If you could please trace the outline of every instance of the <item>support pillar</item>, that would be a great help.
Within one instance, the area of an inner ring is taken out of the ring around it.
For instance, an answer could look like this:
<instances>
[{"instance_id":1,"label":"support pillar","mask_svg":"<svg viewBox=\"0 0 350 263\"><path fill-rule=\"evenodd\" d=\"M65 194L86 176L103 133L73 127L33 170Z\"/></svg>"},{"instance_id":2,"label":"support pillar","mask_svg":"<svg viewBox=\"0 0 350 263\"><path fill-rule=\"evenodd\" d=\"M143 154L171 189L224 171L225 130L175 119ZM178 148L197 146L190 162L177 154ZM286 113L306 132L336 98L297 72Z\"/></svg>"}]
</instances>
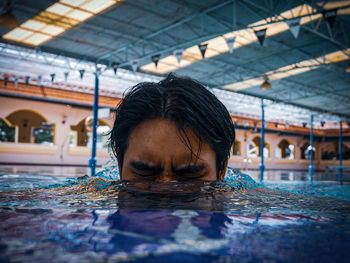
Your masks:
<instances>
[{"instance_id":1,"label":"support pillar","mask_svg":"<svg viewBox=\"0 0 350 263\"><path fill-rule=\"evenodd\" d=\"M310 155L310 161L309 170L310 178L310 182L313 182L314 168L314 146L313 129L313 114L311 114L310 123L310 148L311 146Z\"/></svg>"},{"instance_id":2,"label":"support pillar","mask_svg":"<svg viewBox=\"0 0 350 263\"><path fill-rule=\"evenodd\" d=\"M342 124L342 120L340 120L340 124L339 137L339 178L340 184L342 184L343 174L343 160L342 151L343 135Z\"/></svg>"},{"instance_id":3,"label":"support pillar","mask_svg":"<svg viewBox=\"0 0 350 263\"><path fill-rule=\"evenodd\" d=\"M99 77L98 70L96 70L95 75L95 86L94 93L93 112L93 117L92 136L92 146L91 157L89 161L89 166L91 170L90 176L95 176L96 166L97 161L96 160L96 148L97 136L98 116L98 107L99 87Z\"/></svg>"},{"instance_id":4,"label":"support pillar","mask_svg":"<svg viewBox=\"0 0 350 263\"><path fill-rule=\"evenodd\" d=\"M262 98L261 103L261 109L262 113L261 118L261 141L260 145L261 157L261 161L259 169L260 169L260 180L263 181L264 175L265 166L264 165L264 130L265 126L264 115L264 102Z\"/></svg>"}]
</instances>

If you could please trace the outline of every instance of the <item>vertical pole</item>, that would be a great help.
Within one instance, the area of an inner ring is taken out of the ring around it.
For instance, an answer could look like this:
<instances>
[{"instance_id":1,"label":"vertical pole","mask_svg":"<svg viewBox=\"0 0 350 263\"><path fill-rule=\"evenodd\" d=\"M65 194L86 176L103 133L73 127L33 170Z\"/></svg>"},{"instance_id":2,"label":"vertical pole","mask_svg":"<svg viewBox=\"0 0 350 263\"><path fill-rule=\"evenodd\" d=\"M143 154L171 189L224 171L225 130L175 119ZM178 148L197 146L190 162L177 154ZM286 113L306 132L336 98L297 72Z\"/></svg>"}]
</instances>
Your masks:
<instances>
[{"instance_id":1,"label":"vertical pole","mask_svg":"<svg viewBox=\"0 0 350 263\"><path fill-rule=\"evenodd\" d=\"M264 127L264 102L262 98L261 103L261 109L262 113L261 118L261 139L260 148L261 156L260 171L260 180L263 181L265 165L264 167Z\"/></svg>"},{"instance_id":2,"label":"vertical pole","mask_svg":"<svg viewBox=\"0 0 350 263\"><path fill-rule=\"evenodd\" d=\"M93 112L93 118L92 137L92 148L91 157L89 161L89 166L91 170L91 176L95 176L96 166L96 148L97 136L98 116L98 107L99 87L99 81L98 70L96 70L95 75L95 86L94 93Z\"/></svg>"},{"instance_id":3,"label":"vertical pole","mask_svg":"<svg viewBox=\"0 0 350 263\"><path fill-rule=\"evenodd\" d=\"M310 181L313 182L314 168L314 146L313 129L313 114L311 114L310 125L310 144L311 148L310 153L310 165L309 167Z\"/></svg>"},{"instance_id":4,"label":"vertical pole","mask_svg":"<svg viewBox=\"0 0 350 263\"><path fill-rule=\"evenodd\" d=\"M342 132L343 134L342 127L342 120L340 120L339 143L339 176L340 184L342 184L343 168L343 163L342 148L343 136Z\"/></svg>"}]
</instances>

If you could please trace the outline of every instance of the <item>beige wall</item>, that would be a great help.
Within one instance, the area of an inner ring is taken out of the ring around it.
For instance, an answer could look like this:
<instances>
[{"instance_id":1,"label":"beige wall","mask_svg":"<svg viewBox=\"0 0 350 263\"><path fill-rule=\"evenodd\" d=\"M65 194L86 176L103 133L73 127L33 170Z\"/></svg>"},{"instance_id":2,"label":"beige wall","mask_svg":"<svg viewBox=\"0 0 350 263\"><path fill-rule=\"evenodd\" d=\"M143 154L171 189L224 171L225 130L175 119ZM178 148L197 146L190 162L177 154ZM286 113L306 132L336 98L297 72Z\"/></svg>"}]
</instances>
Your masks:
<instances>
[{"instance_id":1,"label":"beige wall","mask_svg":"<svg viewBox=\"0 0 350 263\"><path fill-rule=\"evenodd\" d=\"M83 147L69 148L69 138L70 126L76 124L83 119L92 114L92 110L59 104L4 97L0 97L0 117L4 118L14 111L25 109L37 112L44 116L51 123L55 123L55 131L54 146L42 145L23 143L6 143L0 142L0 163L22 163L53 164L76 165L87 165L90 154L90 149ZM99 149L97 159L98 164L104 164L109 158L107 151L103 149ZM112 126L112 118L105 120Z\"/></svg>"},{"instance_id":2,"label":"beige wall","mask_svg":"<svg viewBox=\"0 0 350 263\"><path fill-rule=\"evenodd\" d=\"M264 159L265 169L280 169L303 170L307 170L310 164L309 160L301 160L300 148L304 143L309 141L308 139L304 139L304 136L280 136L276 134L265 133L265 140L270 146L270 157ZM253 133L252 131L236 130L236 139L241 142L241 156L231 156L229 163L232 167L239 169L258 169L261 161L260 157L256 158L248 158L247 155L248 143L256 136L260 137L260 133ZM281 139L286 139L295 146L295 150L294 154L295 158L294 160L279 159L275 158L275 152ZM314 147L315 145L316 151L314 165L316 170L322 170L326 169L328 165L339 165L339 161L321 161L321 149L328 143L323 143L315 142ZM350 166L350 159L342 162L344 166ZM344 142L345 145L350 146L350 142Z\"/></svg>"},{"instance_id":3,"label":"beige wall","mask_svg":"<svg viewBox=\"0 0 350 263\"><path fill-rule=\"evenodd\" d=\"M87 165L90 155L90 150L86 147L69 147L69 138L70 126L78 124L78 122L92 114L92 110L81 108L68 106L61 104L4 97L0 97L0 117L5 117L14 111L26 109L37 112L44 116L49 122L55 124L55 137L53 146L25 143L6 143L0 142L0 163L24 163L70 165ZM300 147L309 140L304 140L302 135L298 136L282 136L266 133L265 136L265 141L270 144L270 157L265 160L266 169L280 169L307 170L310 161L304 160L300 160ZM256 136L261 134L250 131L236 130L236 137L241 143L241 156L234 156L230 158L230 165L239 169L259 169L260 158L247 158L247 144ZM275 150L278 146L278 143L284 138L291 142L295 147L295 160L283 160L275 158ZM327 165L338 165L338 161L320 161L321 157L321 148L326 144L320 144L315 142L316 152L315 169L325 169ZM97 160L99 165L104 164L109 158L107 150L99 148ZM113 122L112 118L106 120L111 126ZM350 161L344 161L344 165L350 166ZM344 143L350 148L350 142Z\"/></svg>"}]
</instances>

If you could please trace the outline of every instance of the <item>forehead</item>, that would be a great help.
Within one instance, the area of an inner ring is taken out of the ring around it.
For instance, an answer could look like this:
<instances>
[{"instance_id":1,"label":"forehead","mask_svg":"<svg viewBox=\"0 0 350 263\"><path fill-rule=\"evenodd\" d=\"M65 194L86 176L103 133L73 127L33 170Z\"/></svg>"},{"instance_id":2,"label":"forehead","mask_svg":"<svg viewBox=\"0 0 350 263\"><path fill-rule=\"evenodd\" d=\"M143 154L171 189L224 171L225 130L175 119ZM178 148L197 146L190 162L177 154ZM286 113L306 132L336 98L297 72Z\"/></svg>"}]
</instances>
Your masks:
<instances>
[{"instance_id":1,"label":"forehead","mask_svg":"<svg viewBox=\"0 0 350 263\"><path fill-rule=\"evenodd\" d=\"M146 121L137 126L132 132L129 139L129 145L125 154L129 157L137 158L157 159L174 158L180 161L190 159L191 157L191 151L185 144L183 140L187 140L186 137L181 138L176 126L172 121L165 119L155 119ZM197 153L200 141L197 135L189 128L184 128L189 141L186 141L186 144L191 144L192 152ZM201 157L208 149L209 145L202 143L201 148Z\"/></svg>"}]
</instances>

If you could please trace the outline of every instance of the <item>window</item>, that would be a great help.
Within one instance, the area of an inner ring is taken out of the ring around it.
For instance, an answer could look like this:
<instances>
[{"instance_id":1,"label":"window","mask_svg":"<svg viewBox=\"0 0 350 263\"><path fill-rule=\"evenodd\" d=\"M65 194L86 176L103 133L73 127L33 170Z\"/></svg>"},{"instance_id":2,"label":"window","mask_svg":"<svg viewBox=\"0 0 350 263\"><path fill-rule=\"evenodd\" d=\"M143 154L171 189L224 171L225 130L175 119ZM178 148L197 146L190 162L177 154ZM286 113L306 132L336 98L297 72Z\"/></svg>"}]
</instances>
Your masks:
<instances>
[{"instance_id":1,"label":"window","mask_svg":"<svg viewBox=\"0 0 350 263\"><path fill-rule=\"evenodd\" d=\"M41 114L31 110L19 110L10 114L6 118L12 125L17 127L18 131L17 140L20 143L25 143L48 144L54 144L54 125L48 122L48 120Z\"/></svg>"},{"instance_id":2,"label":"window","mask_svg":"<svg viewBox=\"0 0 350 263\"><path fill-rule=\"evenodd\" d=\"M295 149L294 145L289 142L288 140L284 139L282 139L278 145L278 147L276 150L276 158L281 159L295 160L294 152L294 148Z\"/></svg>"},{"instance_id":3,"label":"window","mask_svg":"<svg viewBox=\"0 0 350 263\"><path fill-rule=\"evenodd\" d=\"M311 146L309 142L305 142L301 148L300 146L300 155L302 160L310 160L311 154ZM313 151L313 158L315 161L315 156L316 150L314 146Z\"/></svg>"},{"instance_id":4,"label":"window","mask_svg":"<svg viewBox=\"0 0 350 263\"><path fill-rule=\"evenodd\" d=\"M3 142L15 142L16 132L16 131L15 127L12 127L9 122L1 118L0 119L0 141Z\"/></svg>"},{"instance_id":5,"label":"window","mask_svg":"<svg viewBox=\"0 0 350 263\"><path fill-rule=\"evenodd\" d=\"M327 144L322 150L322 160L339 160L339 143L335 142L334 142ZM350 159L350 148L344 144L342 144L342 151L343 159L346 160Z\"/></svg>"},{"instance_id":6,"label":"window","mask_svg":"<svg viewBox=\"0 0 350 263\"><path fill-rule=\"evenodd\" d=\"M34 142L38 144L53 144L54 132L54 128L52 124L48 123L42 123L38 128L34 128L33 130L34 136Z\"/></svg>"},{"instance_id":7,"label":"window","mask_svg":"<svg viewBox=\"0 0 350 263\"><path fill-rule=\"evenodd\" d=\"M247 156L251 158L257 157L261 156L261 146L260 148L261 138L258 136L257 136L253 138L253 140L248 143L247 148L248 146ZM270 146L265 140L264 143L263 155L265 158L269 158L270 154Z\"/></svg>"},{"instance_id":8,"label":"window","mask_svg":"<svg viewBox=\"0 0 350 263\"><path fill-rule=\"evenodd\" d=\"M99 148L108 148L108 138L107 134L109 133L110 129L110 127L101 123L100 123L98 127L97 128L97 136L96 147ZM92 146L92 132L89 132L88 135L88 140L87 145L90 149Z\"/></svg>"},{"instance_id":9,"label":"window","mask_svg":"<svg viewBox=\"0 0 350 263\"><path fill-rule=\"evenodd\" d=\"M89 127L86 127L86 123L88 122L88 126L92 126L90 122L92 119L88 117L79 122L77 125L73 125L71 126L70 137L70 147L82 146L83 147L88 147L90 148L92 144L92 131L90 131ZM107 148L108 146L108 136L106 136L109 132L111 128L110 127L106 121L100 119L98 123L97 132L97 148Z\"/></svg>"}]
</instances>

